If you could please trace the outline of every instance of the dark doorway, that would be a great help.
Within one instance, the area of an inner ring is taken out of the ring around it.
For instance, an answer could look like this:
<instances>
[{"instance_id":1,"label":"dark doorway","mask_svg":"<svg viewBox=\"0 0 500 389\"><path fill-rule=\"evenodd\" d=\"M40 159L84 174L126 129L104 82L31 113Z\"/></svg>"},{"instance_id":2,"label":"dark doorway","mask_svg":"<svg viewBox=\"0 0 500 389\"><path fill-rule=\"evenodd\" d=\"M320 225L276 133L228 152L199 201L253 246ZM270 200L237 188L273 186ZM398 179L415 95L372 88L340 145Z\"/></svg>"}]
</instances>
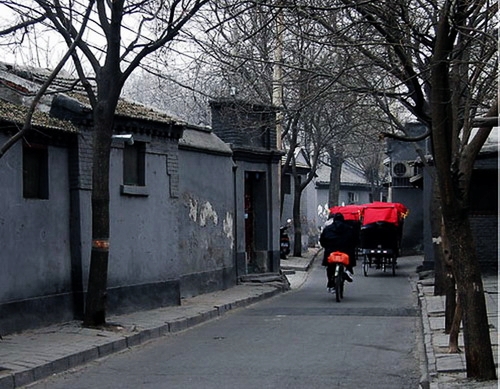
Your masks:
<instances>
[{"instance_id":1,"label":"dark doorway","mask_svg":"<svg viewBox=\"0 0 500 389\"><path fill-rule=\"evenodd\" d=\"M269 267L268 252L267 248L268 244L268 219L266 189L266 178L265 173L247 171L245 174L245 250L247 273L258 273L267 272Z\"/></svg>"}]
</instances>

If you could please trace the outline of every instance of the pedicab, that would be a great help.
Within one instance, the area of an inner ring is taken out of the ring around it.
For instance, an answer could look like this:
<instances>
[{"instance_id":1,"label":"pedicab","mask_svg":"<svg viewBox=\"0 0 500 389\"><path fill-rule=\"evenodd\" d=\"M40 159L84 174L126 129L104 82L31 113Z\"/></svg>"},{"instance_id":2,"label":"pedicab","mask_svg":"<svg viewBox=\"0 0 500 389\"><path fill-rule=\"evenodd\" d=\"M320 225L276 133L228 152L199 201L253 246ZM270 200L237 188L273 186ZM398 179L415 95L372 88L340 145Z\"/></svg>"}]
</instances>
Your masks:
<instances>
[{"instance_id":1,"label":"pedicab","mask_svg":"<svg viewBox=\"0 0 500 389\"><path fill-rule=\"evenodd\" d=\"M361 224L360 217L361 219L361 213L363 209L364 205L345 205L343 206L334 206L329 209L330 214L334 214L339 213L343 215L345 222L352 226L355 236L355 241L357 242L355 250L356 260L358 259L358 255L359 235Z\"/></svg>"},{"instance_id":2,"label":"pedicab","mask_svg":"<svg viewBox=\"0 0 500 389\"><path fill-rule=\"evenodd\" d=\"M373 202L375 203L365 204L361 212L361 225L359 233L359 255L363 256L363 270L364 276L368 276L368 269L373 267L385 271L391 268L393 277L396 273L397 259L400 253L404 220L409 211L402 203Z\"/></svg>"}]
</instances>

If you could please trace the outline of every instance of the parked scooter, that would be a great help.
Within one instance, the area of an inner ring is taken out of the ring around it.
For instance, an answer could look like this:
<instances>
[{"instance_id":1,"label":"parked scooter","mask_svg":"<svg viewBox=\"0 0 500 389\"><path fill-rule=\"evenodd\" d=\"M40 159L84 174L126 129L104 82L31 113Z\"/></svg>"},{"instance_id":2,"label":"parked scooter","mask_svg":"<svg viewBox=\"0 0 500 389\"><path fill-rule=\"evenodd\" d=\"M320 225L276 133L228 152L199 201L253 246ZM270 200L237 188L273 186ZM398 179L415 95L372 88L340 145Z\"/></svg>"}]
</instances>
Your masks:
<instances>
[{"instance_id":1,"label":"parked scooter","mask_svg":"<svg viewBox=\"0 0 500 389\"><path fill-rule=\"evenodd\" d=\"M287 230L289 227L292 219L288 219L285 225L281 226L280 227L280 258L285 260L290 253L290 240L288 235Z\"/></svg>"}]
</instances>

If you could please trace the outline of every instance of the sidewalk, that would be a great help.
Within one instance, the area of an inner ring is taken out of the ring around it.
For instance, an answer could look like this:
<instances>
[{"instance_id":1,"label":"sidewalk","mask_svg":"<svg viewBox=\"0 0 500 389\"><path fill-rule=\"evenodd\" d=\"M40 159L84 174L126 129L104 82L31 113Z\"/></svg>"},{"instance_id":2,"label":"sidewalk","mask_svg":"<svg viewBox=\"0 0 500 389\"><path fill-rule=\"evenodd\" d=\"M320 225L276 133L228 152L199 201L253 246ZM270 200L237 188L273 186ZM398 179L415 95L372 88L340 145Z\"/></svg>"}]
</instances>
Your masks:
<instances>
[{"instance_id":1,"label":"sidewalk","mask_svg":"<svg viewBox=\"0 0 500 389\"><path fill-rule=\"evenodd\" d=\"M106 320L110 325L106 330L83 328L78 320L6 336L0 342L0 389L19 388L52 375L143 343L167 334L177 332L221 316L233 309L241 308L292 289L298 288L305 281L310 264L314 260L317 250L311 250L299 258L291 257L283 261L288 274L284 277L274 274L263 275L259 277L248 277L246 282L225 290L206 294L183 300L180 306L167 307L154 310L137 312L118 316L111 316Z\"/></svg>"},{"instance_id":2,"label":"sidewalk","mask_svg":"<svg viewBox=\"0 0 500 389\"><path fill-rule=\"evenodd\" d=\"M310 248L307 253L304 253L302 257L288 257L287 259L281 260L280 266L282 271L286 276L289 281L291 289L295 289L300 288L307 278L308 272L313 264L315 260L322 251L320 253L318 249L314 248Z\"/></svg>"},{"instance_id":3,"label":"sidewalk","mask_svg":"<svg viewBox=\"0 0 500 389\"><path fill-rule=\"evenodd\" d=\"M465 354L447 354L449 336L444 333L445 323L444 313L445 309L445 296L434 296L434 278L428 278L417 282L417 286L422 315L424 347L427 361L427 382L422 386L432 389L498 389L498 381L477 382L466 378L466 371ZM498 323L498 276L483 276L483 283L490 327L490 334L498 376ZM462 329L459 336L459 348L464 351L463 334Z\"/></svg>"}]
</instances>

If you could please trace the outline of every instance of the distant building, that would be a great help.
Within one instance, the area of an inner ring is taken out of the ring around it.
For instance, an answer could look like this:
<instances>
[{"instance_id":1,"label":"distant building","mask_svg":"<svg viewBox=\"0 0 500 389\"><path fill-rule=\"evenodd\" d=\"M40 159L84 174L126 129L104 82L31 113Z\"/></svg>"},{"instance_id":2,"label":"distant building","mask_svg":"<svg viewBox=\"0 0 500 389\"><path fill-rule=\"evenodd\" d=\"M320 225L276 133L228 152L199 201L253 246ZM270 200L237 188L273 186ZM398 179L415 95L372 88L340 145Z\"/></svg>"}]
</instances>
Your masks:
<instances>
[{"instance_id":1,"label":"distant building","mask_svg":"<svg viewBox=\"0 0 500 389\"><path fill-rule=\"evenodd\" d=\"M340 188L338 202L339 205L362 204L374 201L371 197L371 188L360 168L356 166L351 162L347 160L342 163ZM315 181L315 186L317 194L317 202L318 216L324 221L328 216L328 198L330 182L330 168L325 165L321 165L317 172L317 177ZM374 200L380 201L379 198Z\"/></svg>"},{"instance_id":2,"label":"distant building","mask_svg":"<svg viewBox=\"0 0 500 389\"><path fill-rule=\"evenodd\" d=\"M372 201L371 196L371 186L367 181L361 169L356 166L350 161L344 161L341 170L341 178L338 205L359 204L364 204ZM315 186L311 188L315 193L314 207L315 209L315 217L314 221L316 228L314 237L312 239L317 243L320 231L328 217L329 211L328 200L329 196L330 176L330 168L322 164L316 172Z\"/></svg>"},{"instance_id":3,"label":"distant building","mask_svg":"<svg viewBox=\"0 0 500 389\"><path fill-rule=\"evenodd\" d=\"M439 240L440 231L432 233L431 222L434 214L431 208L435 175L429 137L419 142L412 143L399 141L392 139L387 140L387 155L386 166L390 169L391 177L389 188L389 200L403 203L411 210L405 221L403 236L403 254L412 254L416 253L424 255L423 268L434 268L435 242ZM470 199L470 221L479 260L484 271L497 271L498 266L498 132L495 128L490 137L483 147L475 162L472 177ZM426 127L419 123L408 123L405 127L406 133L411 136L415 136L425 133Z\"/></svg>"},{"instance_id":4,"label":"distant building","mask_svg":"<svg viewBox=\"0 0 500 389\"><path fill-rule=\"evenodd\" d=\"M388 157L385 162L390 172L390 181L388 191L388 201L403 203L409 210L409 215L405 220L402 241L402 255L409 255L422 254L424 251L424 211L423 207L424 199L424 193L423 174L422 167L415 163L421 155L428 155L430 151L430 140L428 139L418 142L405 142L392 139L387 139L387 144L386 153ZM426 127L419 123L407 123L405 126L405 133L409 136L416 136L425 133Z\"/></svg>"},{"instance_id":5,"label":"distant building","mask_svg":"<svg viewBox=\"0 0 500 389\"><path fill-rule=\"evenodd\" d=\"M494 128L475 161L471 179L470 196L470 222L477 254L480 265L483 272L498 273L498 165L498 128ZM435 257L434 248L438 233L433 234L430 222L432 215L431 204L432 200L435 171L432 157L427 154L425 164L418 160L419 166L422 172L423 198L422 204L424 219L424 239L425 247L423 268L433 268Z\"/></svg>"}]
</instances>

